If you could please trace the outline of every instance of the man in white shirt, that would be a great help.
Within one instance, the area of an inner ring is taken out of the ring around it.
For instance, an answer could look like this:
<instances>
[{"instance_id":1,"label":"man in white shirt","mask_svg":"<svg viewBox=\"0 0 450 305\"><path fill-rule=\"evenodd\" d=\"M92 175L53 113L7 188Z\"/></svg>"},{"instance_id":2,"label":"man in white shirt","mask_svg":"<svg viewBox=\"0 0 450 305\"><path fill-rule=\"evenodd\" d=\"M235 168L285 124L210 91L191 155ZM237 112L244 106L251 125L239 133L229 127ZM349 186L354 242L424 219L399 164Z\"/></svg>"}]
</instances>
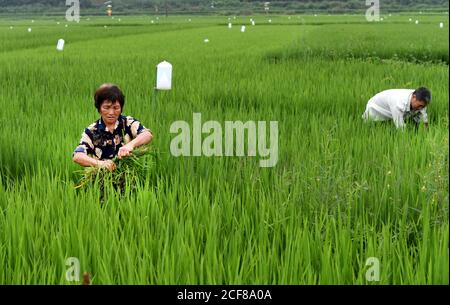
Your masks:
<instances>
[{"instance_id":1,"label":"man in white shirt","mask_svg":"<svg viewBox=\"0 0 450 305\"><path fill-rule=\"evenodd\" d=\"M411 119L416 123L416 127L422 120L427 128L428 126L428 119L426 109L431 100L431 93L426 87L421 87L415 90L413 89L392 89L383 91L377 94L368 101L365 112L362 116L364 120L383 121L388 120L392 120L397 128L404 128L406 119Z\"/></svg>"}]
</instances>

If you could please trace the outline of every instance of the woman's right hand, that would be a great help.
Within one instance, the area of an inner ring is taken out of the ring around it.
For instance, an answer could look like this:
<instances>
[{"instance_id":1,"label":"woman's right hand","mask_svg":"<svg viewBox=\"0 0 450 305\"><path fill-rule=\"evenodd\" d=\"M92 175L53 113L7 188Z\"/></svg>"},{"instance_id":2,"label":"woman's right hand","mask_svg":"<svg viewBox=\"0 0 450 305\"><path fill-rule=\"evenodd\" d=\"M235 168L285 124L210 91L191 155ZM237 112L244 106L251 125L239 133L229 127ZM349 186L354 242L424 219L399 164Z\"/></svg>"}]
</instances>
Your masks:
<instances>
[{"instance_id":1,"label":"woman's right hand","mask_svg":"<svg viewBox=\"0 0 450 305\"><path fill-rule=\"evenodd\" d=\"M109 170L109 171L113 171L117 168L116 167L115 163L111 160L103 160L105 161L100 160L98 161L97 162L97 167L100 168L105 168Z\"/></svg>"}]
</instances>

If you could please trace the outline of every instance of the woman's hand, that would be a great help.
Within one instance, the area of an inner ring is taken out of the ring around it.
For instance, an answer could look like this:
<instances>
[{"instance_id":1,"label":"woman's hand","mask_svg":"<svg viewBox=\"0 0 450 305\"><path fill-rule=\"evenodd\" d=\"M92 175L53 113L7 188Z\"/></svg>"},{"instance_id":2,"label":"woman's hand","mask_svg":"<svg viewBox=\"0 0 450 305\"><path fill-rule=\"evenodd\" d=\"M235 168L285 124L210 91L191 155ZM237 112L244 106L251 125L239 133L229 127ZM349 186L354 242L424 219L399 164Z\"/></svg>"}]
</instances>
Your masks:
<instances>
[{"instance_id":1,"label":"woman's hand","mask_svg":"<svg viewBox=\"0 0 450 305\"><path fill-rule=\"evenodd\" d=\"M106 160L102 161L98 160L97 163L96 167L101 168L105 168L109 170L109 171L113 171L117 168L116 167L115 163L111 160Z\"/></svg>"},{"instance_id":2,"label":"woman's hand","mask_svg":"<svg viewBox=\"0 0 450 305\"><path fill-rule=\"evenodd\" d=\"M132 150L133 152L134 147L129 143L123 146L119 149L118 154L119 159L122 159L120 158L125 157L131 155Z\"/></svg>"}]
</instances>

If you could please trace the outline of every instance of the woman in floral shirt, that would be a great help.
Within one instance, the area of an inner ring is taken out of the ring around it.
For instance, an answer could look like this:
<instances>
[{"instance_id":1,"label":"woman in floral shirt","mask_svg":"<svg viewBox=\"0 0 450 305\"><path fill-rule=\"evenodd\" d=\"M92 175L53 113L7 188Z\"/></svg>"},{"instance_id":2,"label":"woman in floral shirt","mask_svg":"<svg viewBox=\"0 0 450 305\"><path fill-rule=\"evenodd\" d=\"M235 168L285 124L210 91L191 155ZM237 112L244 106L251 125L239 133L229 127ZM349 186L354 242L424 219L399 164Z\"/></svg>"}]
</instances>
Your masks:
<instances>
[{"instance_id":1,"label":"woman in floral shirt","mask_svg":"<svg viewBox=\"0 0 450 305\"><path fill-rule=\"evenodd\" d=\"M122 115L122 111L125 103L125 98L122 92L116 85L110 84L103 84L96 90L94 98L95 102L95 106L100 114L101 118L86 128L83 133L79 144L73 154L73 161L83 166L93 166L103 168L107 168L111 171L115 169L115 164L111 159L117 156L120 158L128 156L135 148L148 143L152 140L153 136L151 131L143 126L140 122L132 117Z\"/></svg>"}]
</instances>

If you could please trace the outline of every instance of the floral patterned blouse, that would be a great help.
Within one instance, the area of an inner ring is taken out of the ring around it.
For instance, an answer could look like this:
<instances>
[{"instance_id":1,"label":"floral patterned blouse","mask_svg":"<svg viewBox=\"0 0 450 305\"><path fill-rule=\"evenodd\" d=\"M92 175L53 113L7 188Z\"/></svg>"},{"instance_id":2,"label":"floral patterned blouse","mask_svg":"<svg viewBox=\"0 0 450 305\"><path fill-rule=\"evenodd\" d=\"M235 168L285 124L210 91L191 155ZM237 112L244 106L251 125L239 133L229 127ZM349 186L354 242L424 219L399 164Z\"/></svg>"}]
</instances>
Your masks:
<instances>
[{"instance_id":1,"label":"floral patterned blouse","mask_svg":"<svg viewBox=\"0 0 450 305\"><path fill-rule=\"evenodd\" d=\"M139 121L132 117L120 115L113 131L108 130L104 122L101 118L86 128L83 133L79 144L76 148L73 154L79 152L88 154L99 160L108 159L112 159L117 155L120 148L135 138L141 133L146 130L151 131L143 126Z\"/></svg>"}]
</instances>

